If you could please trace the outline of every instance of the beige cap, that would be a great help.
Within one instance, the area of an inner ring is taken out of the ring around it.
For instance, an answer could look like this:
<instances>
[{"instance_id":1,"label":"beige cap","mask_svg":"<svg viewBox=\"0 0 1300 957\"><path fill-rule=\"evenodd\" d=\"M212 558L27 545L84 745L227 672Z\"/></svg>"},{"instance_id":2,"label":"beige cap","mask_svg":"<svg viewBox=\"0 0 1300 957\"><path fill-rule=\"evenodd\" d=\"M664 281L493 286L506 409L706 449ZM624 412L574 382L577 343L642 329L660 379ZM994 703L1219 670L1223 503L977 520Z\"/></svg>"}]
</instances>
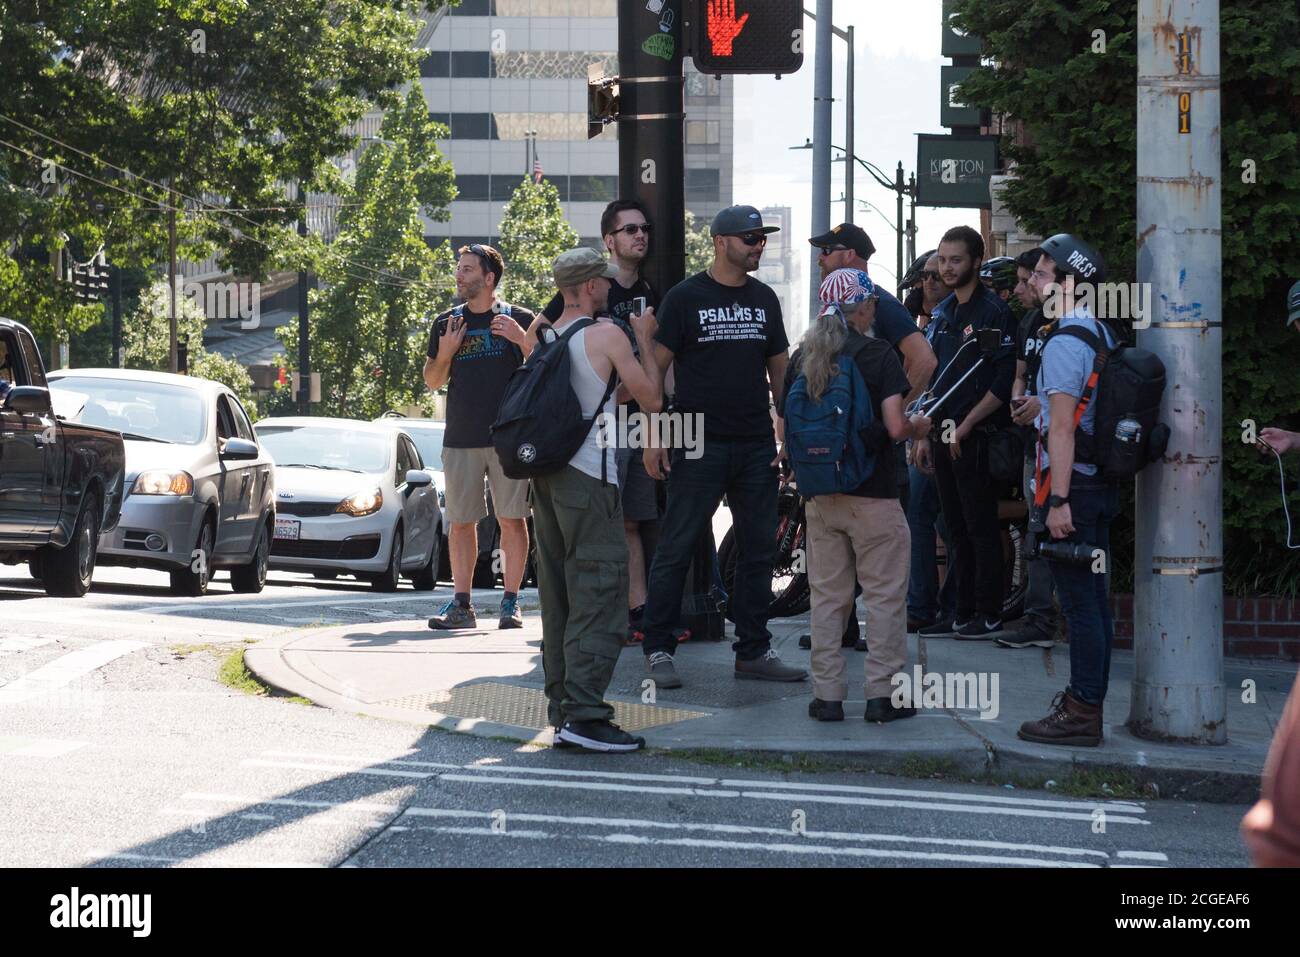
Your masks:
<instances>
[{"instance_id":1,"label":"beige cap","mask_svg":"<svg viewBox=\"0 0 1300 957\"><path fill-rule=\"evenodd\" d=\"M582 247L562 253L553 263L553 274L556 285L561 288L567 288L579 285L593 279L602 277L612 279L618 275L617 269L595 250L588 247Z\"/></svg>"}]
</instances>

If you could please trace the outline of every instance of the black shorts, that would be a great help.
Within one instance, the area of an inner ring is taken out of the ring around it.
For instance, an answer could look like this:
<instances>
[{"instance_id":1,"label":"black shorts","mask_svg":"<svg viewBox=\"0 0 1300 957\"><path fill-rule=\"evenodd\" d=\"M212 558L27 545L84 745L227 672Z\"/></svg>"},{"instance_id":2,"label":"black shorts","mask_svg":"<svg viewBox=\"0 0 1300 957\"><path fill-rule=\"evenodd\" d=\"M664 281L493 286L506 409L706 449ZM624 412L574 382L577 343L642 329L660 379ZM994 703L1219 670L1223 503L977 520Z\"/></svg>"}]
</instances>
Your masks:
<instances>
[{"instance_id":1,"label":"black shorts","mask_svg":"<svg viewBox=\"0 0 1300 957\"><path fill-rule=\"evenodd\" d=\"M646 470L643 463L642 449L619 449L616 454L616 460L624 520L637 522L656 521L659 517L655 481Z\"/></svg>"}]
</instances>

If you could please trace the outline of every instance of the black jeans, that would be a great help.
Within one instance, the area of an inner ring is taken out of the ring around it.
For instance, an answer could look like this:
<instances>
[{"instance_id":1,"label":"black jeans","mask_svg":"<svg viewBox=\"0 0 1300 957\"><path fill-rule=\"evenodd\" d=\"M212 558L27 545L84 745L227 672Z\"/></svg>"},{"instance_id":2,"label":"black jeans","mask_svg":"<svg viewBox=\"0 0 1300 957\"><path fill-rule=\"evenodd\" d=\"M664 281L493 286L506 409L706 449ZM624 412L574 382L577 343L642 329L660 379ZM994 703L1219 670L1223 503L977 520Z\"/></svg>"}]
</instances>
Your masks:
<instances>
[{"instance_id":1,"label":"black jeans","mask_svg":"<svg viewBox=\"0 0 1300 957\"><path fill-rule=\"evenodd\" d=\"M1119 491L1117 485L1075 472L1072 476L1069 491L1071 518L1075 531L1067 540L1092 546L1105 552L1104 561L1083 565L1068 564L1048 559L1045 563L1051 572L1069 630L1071 675L1069 688L1075 697L1088 704L1101 705L1106 695L1114 633L1108 591L1108 564L1110 560L1109 529L1119 509ZM1052 540L1045 531L1043 541Z\"/></svg>"},{"instance_id":2,"label":"black jeans","mask_svg":"<svg viewBox=\"0 0 1300 957\"><path fill-rule=\"evenodd\" d=\"M674 653L677 645L671 629L679 617L686 574L700 536L710 524L724 494L731 510L738 556L729 606L737 640L732 646L741 660L758 659L769 649L771 636L767 626L776 543L778 476L771 464L776 454L774 438L728 440L706 435L701 447L702 457L689 460L682 449L672 451L665 512L661 520L659 540L648 578L648 591L644 620L643 652L648 656L656 652Z\"/></svg>"},{"instance_id":3,"label":"black jeans","mask_svg":"<svg viewBox=\"0 0 1300 957\"><path fill-rule=\"evenodd\" d=\"M943 442L933 442L935 472L943 515L956 559L956 616L959 621L969 621L977 612L990 620L1000 620L1003 601L1003 557L998 515L997 486L988 474L987 442L983 433L978 430L962 443L960 457L954 460Z\"/></svg>"}]
</instances>

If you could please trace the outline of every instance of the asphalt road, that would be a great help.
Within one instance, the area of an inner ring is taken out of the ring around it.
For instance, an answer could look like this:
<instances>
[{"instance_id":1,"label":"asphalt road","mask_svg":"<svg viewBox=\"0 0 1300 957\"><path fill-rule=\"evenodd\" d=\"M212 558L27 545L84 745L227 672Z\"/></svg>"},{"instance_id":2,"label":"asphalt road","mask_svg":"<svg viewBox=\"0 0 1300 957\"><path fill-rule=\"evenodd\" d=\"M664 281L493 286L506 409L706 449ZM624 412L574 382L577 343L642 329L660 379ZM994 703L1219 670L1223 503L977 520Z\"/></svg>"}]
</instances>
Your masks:
<instances>
[{"instance_id":1,"label":"asphalt road","mask_svg":"<svg viewBox=\"0 0 1300 957\"><path fill-rule=\"evenodd\" d=\"M172 599L163 574L103 568L92 593L81 601L46 598L17 567L0 566L0 773L6 797L0 808L0 865L9 866L740 866L1022 866L1145 867L1242 866L1247 861L1236 831L1245 807L1167 802L1104 802L994 786L859 773L787 773L644 754L616 756L575 754L423 729L235 691L216 679L220 663L233 649L284 629L425 616L435 599L408 589L386 597L350 581L327 583L277 573L261 596L233 596L223 574L206 599Z\"/></svg>"}]
</instances>

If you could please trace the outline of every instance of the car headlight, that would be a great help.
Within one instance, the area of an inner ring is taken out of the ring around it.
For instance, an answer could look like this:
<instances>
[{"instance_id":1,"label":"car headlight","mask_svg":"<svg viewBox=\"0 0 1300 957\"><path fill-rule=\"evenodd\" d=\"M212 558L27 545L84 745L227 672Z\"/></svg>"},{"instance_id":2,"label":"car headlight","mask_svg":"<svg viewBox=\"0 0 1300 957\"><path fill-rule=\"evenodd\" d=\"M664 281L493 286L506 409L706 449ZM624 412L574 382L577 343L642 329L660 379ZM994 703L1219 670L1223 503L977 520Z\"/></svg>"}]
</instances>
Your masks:
<instances>
[{"instance_id":1,"label":"car headlight","mask_svg":"<svg viewBox=\"0 0 1300 957\"><path fill-rule=\"evenodd\" d=\"M185 496L193 493L193 480L191 475L186 471L148 470L139 474L132 488L132 494L153 495Z\"/></svg>"},{"instance_id":2,"label":"car headlight","mask_svg":"<svg viewBox=\"0 0 1300 957\"><path fill-rule=\"evenodd\" d=\"M338 513L345 513L355 517L359 517L375 513L382 507L383 497L380 489L377 487L359 492L343 500L334 510Z\"/></svg>"}]
</instances>

